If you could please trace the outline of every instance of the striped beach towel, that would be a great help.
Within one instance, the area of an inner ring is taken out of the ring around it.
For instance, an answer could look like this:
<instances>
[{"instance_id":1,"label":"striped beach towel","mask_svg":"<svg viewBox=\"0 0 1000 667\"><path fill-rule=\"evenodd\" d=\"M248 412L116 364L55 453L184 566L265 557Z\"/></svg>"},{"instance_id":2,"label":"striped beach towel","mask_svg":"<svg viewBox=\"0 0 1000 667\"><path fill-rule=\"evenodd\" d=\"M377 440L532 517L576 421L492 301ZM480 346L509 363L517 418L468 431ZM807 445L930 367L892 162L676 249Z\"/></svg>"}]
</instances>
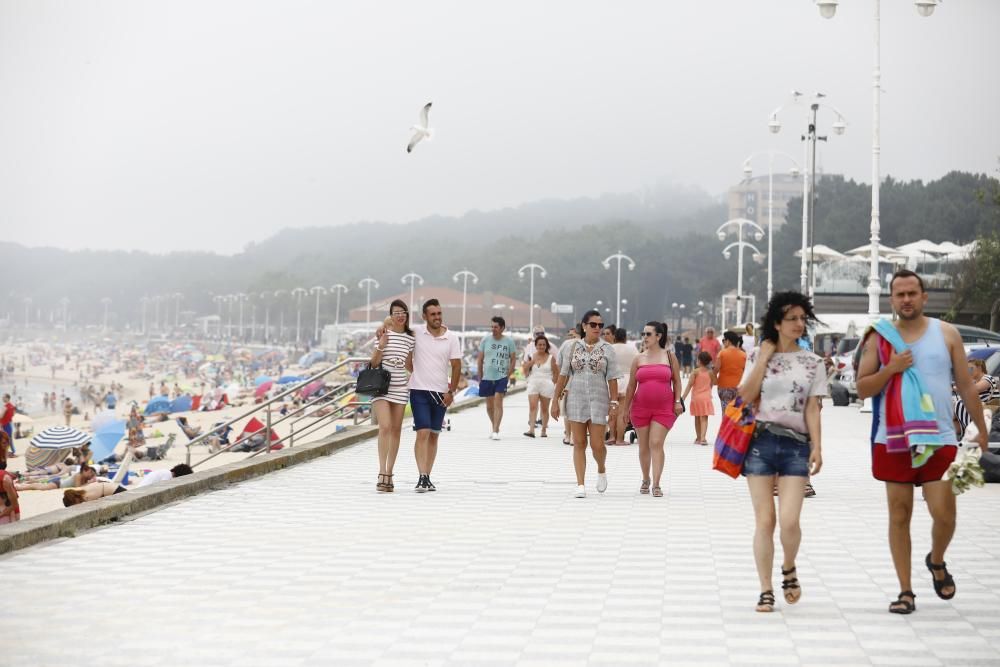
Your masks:
<instances>
[{"instance_id":1,"label":"striped beach towel","mask_svg":"<svg viewBox=\"0 0 1000 667\"><path fill-rule=\"evenodd\" d=\"M886 451L890 453L910 452L912 467L916 468L922 466L942 444L932 397L926 389L917 368L911 366L902 373L894 375L885 387L883 398L885 406L886 432ZM884 366L888 363L893 351L900 354L910 349L889 320L881 319L873 325L878 338L878 350L880 363Z\"/></svg>"}]
</instances>

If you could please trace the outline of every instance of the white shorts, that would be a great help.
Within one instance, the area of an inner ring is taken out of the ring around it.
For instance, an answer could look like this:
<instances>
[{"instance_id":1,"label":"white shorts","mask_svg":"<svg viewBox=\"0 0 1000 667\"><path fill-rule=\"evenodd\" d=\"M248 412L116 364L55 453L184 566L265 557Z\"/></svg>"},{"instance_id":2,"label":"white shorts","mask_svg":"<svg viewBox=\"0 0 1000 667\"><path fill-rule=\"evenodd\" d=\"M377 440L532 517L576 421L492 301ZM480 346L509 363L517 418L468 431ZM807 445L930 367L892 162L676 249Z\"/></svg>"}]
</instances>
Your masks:
<instances>
[{"instance_id":1,"label":"white shorts","mask_svg":"<svg viewBox=\"0 0 1000 667\"><path fill-rule=\"evenodd\" d=\"M529 378L527 384L527 393L530 395L540 395L543 397L551 399L554 394L555 385L550 379L540 378Z\"/></svg>"}]
</instances>

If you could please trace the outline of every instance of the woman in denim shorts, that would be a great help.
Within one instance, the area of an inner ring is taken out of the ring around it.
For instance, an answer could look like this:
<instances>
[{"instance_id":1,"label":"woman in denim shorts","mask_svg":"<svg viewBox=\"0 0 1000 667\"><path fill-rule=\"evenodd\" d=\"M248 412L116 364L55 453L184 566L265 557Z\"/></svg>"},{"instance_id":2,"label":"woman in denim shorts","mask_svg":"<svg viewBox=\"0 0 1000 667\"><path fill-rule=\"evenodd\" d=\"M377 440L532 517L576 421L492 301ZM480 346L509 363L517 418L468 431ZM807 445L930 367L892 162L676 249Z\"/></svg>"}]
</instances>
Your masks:
<instances>
[{"instance_id":1,"label":"woman in denim shorts","mask_svg":"<svg viewBox=\"0 0 1000 667\"><path fill-rule=\"evenodd\" d=\"M802 591L796 573L795 561L801 540L800 515L808 476L817 474L822 466L820 419L820 397L827 395L827 376L820 356L800 348L798 342L806 333L807 324L816 320L810 298L796 292L783 292L773 295L763 319L761 345L749 355L739 391L746 402L756 405L757 428L747 452L742 471L747 480L755 515L754 555L761 588L756 610L760 612L772 612L775 605L772 583L774 552L773 536L776 524L780 524L780 537L783 550L782 585L785 600L789 605L798 602ZM775 479L777 480L778 510L774 502Z\"/></svg>"}]
</instances>

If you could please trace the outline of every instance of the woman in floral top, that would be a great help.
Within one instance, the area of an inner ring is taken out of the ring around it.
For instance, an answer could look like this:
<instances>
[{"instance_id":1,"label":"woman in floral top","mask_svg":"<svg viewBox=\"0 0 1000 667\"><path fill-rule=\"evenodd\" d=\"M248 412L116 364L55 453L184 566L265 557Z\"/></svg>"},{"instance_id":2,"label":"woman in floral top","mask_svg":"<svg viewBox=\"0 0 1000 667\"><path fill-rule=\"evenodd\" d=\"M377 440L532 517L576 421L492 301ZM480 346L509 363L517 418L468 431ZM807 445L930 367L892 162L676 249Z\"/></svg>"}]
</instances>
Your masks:
<instances>
[{"instance_id":1,"label":"woman in floral top","mask_svg":"<svg viewBox=\"0 0 1000 667\"><path fill-rule=\"evenodd\" d=\"M566 410L574 447L574 465L578 484L575 497L586 498L585 484L587 436L588 432L592 454L598 466L597 492L602 493L607 489L605 433L609 415L614 419L618 408L617 366L615 351L610 344L600 339L600 332L604 326L601 314L594 309L584 314L582 321L585 333L584 339L575 341L565 352L565 357L560 365L560 377L554 392L556 399L569 386ZM557 421L560 417L559 400L553 400L551 414Z\"/></svg>"},{"instance_id":2,"label":"woman in floral top","mask_svg":"<svg viewBox=\"0 0 1000 667\"><path fill-rule=\"evenodd\" d=\"M801 540L800 515L808 476L817 474L822 466L820 420L820 397L827 395L827 377L822 359L797 345L809 323L816 321L810 298L796 292L783 292L773 295L763 319L761 345L749 355L739 393L747 403L755 404L756 430L743 464L743 473L747 480L755 515L754 555L762 592L756 608L758 612L772 612L775 602L772 585L774 550L773 535L776 523L780 523L780 536L783 549L782 584L785 601L790 605L799 601L801 590L796 574L795 560ZM776 479L779 500L777 516L773 497Z\"/></svg>"}]
</instances>

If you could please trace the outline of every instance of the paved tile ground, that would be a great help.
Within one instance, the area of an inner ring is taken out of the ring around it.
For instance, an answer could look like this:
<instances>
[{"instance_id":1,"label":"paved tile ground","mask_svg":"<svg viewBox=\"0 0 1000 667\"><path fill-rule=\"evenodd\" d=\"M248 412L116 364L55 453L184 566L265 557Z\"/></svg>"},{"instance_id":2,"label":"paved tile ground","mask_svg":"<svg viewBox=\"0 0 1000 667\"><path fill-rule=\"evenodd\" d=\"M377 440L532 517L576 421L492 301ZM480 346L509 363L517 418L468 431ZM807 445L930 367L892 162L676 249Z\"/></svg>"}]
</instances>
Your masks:
<instances>
[{"instance_id":1,"label":"paved tile ground","mask_svg":"<svg viewBox=\"0 0 1000 667\"><path fill-rule=\"evenodd\" d=\"M608 493L597 495L591 474L587 499L575 500L570 448L561 445L559 428L547 440L521 438L527 403L523 395L510 398L502 442L489 442L483 408L452 416L453 431L444 435L434 478L438 493L413 494L412 432L405 433L395 495L376 495L374 441L327 458L195 498L125 523L0 558L5 602L0 608L0 664L12 666L99 665L157 666L438 665L740 665L753 663L823 665L1000 665L1000 486L971 491L960 499L959 530L948 559L959 593L951 603L936 599L922 561L929 544L929 521L919 500L914 517L914 567L918 612L907 618L886 613L886 604L898 592L887 549L883 489L868 476L867 421L854 407L824 410L826 468L815 480L819 495L807 501L803 515L804 545L797 563L805 592L800 603L768 615L753 612L758 590L751 550L752 516L745 485L710 470L711 450L693 445L692 419L683 418L668 439L665 498L640 497L636 446L610 449Z\"/></svg>"}]
</instances>

